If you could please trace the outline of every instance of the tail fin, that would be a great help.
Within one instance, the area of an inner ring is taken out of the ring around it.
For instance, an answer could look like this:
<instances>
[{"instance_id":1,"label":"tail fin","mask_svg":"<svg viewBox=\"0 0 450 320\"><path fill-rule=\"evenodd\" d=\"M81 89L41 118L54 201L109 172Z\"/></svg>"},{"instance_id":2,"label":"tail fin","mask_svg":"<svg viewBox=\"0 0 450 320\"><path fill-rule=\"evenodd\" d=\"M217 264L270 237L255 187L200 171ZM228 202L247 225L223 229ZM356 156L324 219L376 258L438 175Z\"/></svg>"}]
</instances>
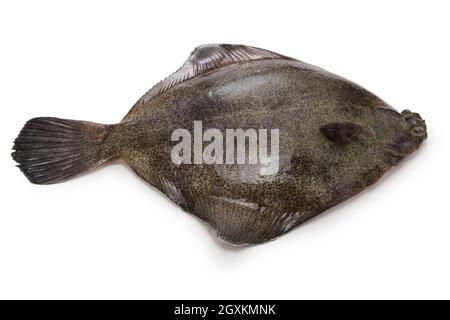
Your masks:
<instances>
[{"instance_id":1,"label":"tail fin","mask_svg":"<svg viewBox=\"0 0 450 320\"><path fill-rule=\"evenodd\" d=\"M97 166L107 159L102 154L102 145L108 133L110 126L88 122L46 117L30 119L24 126L14 143L12 157L17 162L20 169L31 182L37 184L51 184L61 182L70 178L84 171Z\"/></svg>"}]
</instances>

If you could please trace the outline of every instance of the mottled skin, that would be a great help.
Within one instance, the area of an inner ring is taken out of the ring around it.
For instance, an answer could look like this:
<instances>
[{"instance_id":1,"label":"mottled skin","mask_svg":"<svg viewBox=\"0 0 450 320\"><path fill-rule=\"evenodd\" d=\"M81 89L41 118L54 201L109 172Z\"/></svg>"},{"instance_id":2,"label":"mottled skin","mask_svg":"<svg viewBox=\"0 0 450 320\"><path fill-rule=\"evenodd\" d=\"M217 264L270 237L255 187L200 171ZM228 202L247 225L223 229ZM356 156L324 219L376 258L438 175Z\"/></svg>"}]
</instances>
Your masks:
<instances>
[{"instance_id":1,"label":"mottled skin","mask_svg":"<svg viewBox=\"0 0 450 320\"><path fill-rule=\"evenodd\" d=\"M209 45L198 48L179 71L158 85L137 102L120 124L107 125L53 118L34 118L27 122L15 142L13 157L31 182L41 184L60 182L111 159L122 159L142 178L160 190L185 210L205 221L221 239L236 245L261 243L276 238L312 217L358 193L375 182L390 168L419 147L426 136L426 126L418 114L405 110L400 114L370 92L351 82L317 67L258 48L227 45ZM192 132L193 121L202 120L204 129L215 128L224 133L227 128L279 129L280 157L278 174L260 175L259 165L193 164L175 165L171 159L171 151L176 142L170 141L174 129L183 128Z\"/></svg>"},{"instance_id":2,"label":"mottled skin","mask_svg":"<svg viewBox=\"0 0 450 320\"><path fill-rule=\"evenodd\" d=\"M276 60L264 60L230 65L197 77L174 87L145 103L139 103L109 135L110 144L120 149L110 152L124 159L139 176L160 190L187 211L196 215L209 224L223 240L236 244L252 244L274 239L310 218L356 194L379 179L389 168L418 147L425 136L416 137L411 134L411 126L404 117L375 96L357 85L320 69L298 61ZM202 120L204 128L217 128L223 131L227 128L280 128L280 170L275 176L260 176L255 165L176 165L171 162L170 152L174 143L169 141L172 131L178 128L192 129L194 120ZM319 130L322 125L335 122L350 122L362 126L363 130L353 141L344 145L337 144L324 137Z\"/></svg>"}]
</instances>

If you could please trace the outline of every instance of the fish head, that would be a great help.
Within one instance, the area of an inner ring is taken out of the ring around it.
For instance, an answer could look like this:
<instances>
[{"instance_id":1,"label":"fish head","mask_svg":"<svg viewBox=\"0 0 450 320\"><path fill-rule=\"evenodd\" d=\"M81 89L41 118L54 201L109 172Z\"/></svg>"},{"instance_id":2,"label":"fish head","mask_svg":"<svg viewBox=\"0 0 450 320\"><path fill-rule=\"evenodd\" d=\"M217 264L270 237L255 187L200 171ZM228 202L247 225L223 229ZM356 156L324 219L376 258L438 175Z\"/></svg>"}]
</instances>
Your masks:
<instances>
[{"instance_id":1,"label":"fish head","mask_svg":"<svg viewBox=\"0 0 450 320\"><path fill-rule=\"evenodd\" d=\"M425 122L419 114L408 110L404 110L400 113L392 109L386 109L378 109L372 128L382 149L394 159L400 160L404 158L404 157L418 149L422 143L427 137L427 128Z\"/></svg>"}]
</instances>

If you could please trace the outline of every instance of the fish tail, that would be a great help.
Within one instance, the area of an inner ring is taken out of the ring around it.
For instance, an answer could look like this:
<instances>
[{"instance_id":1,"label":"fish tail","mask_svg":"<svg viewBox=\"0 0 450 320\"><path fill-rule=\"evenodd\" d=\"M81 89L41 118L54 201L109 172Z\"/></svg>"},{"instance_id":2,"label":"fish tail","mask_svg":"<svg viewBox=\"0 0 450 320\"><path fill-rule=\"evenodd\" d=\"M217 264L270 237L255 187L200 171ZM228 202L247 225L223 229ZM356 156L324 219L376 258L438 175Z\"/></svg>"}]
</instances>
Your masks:
<instances>
[{"instance_id":1,"label":"fish tail","mask_svg":"<svg viewBox=\"0 0 450 320\"><path fill-rule=\"evenodd\" d=\"M14 142L12 157L17 162L20 169L31 182L37 184L51 184L61 182L87 170L98 166L110 158L106 148L102 148L112 126L83 121L79 121L48 117L38 117L30 120L25 124Z\"/></svg>"}]
</instances>

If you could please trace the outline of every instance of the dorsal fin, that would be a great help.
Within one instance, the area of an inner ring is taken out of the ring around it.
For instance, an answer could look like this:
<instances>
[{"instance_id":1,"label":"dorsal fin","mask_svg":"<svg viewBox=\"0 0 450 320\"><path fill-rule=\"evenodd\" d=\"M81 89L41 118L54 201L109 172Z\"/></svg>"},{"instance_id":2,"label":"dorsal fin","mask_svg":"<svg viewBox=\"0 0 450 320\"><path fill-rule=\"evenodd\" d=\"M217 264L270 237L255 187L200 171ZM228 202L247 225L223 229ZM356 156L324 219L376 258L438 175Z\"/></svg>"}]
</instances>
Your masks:
<instances>
[{"instance_id":1,"label":"dorsal fin","mask_svg":"<svg viewBox=\"0 0 450 320\"><path fill-rule=\"evenodd\" d=\"M200 46L194 49L185 63L174 73L154 86L139 100L137 104L144 103L179 83L186 81L206 72L226 66L231 64L248 61L268 59L293 59L267 50L254 47L241 45L219 44L209 44Z\"/></svg>"}]
</instances>

